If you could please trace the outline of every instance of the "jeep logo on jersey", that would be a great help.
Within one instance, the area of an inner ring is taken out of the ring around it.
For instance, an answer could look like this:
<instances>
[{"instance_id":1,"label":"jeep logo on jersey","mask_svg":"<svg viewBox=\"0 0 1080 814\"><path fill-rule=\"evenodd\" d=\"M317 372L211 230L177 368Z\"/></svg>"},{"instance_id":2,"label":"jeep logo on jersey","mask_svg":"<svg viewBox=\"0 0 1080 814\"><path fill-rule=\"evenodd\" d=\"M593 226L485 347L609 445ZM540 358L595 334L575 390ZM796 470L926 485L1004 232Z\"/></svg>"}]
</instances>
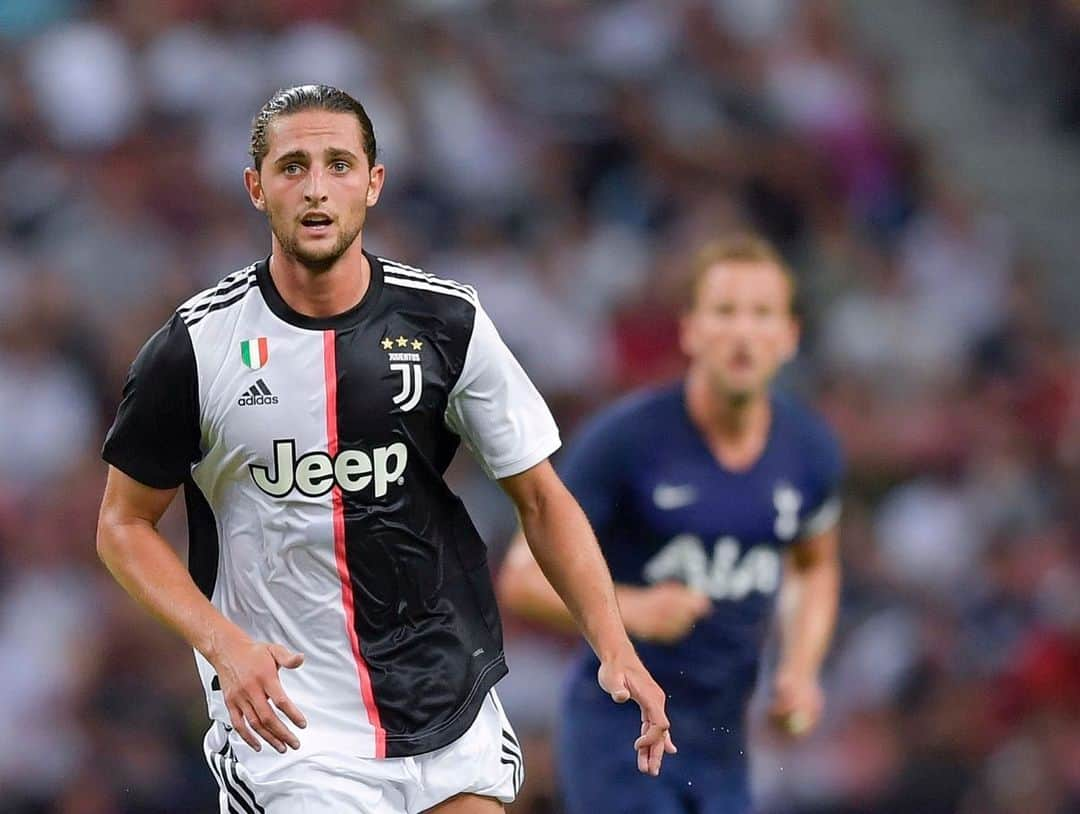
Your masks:
<instances>
[{"instance_id":1,"label":"jeep logo on jersey","mask_svg":"<svg viewBox=\"0 0 1080 814\"><path fill-rule=\"evenodd\" d=\"M355 493L373 485L375 498L385 496L391 483L399 482L406 469L408 454L407 447L401 442L375 448L368 452L352 449L341 450L334 458L322 451L309 452L296 458L296 442L290 438L274 441L274 458L271 467L253 464L249 465L251 476L256 485L265 493L276 498L284 497L294 489L309 497L317 497L327 494L337 484L344 492Z\"/></svg>"},{"instance_id":2,"label":"jeep logo on jersey","mask_svg":"<svg viewBox=\"0 0 1080 814\"><path fill-rule=\"evenodd\" d=\"M390 371L400 372L402 378L401 391L391 399L404 413L412 410L419 402L422 393L423 377L420 353L424 343L418 339L411 339L399 334L398 338L386 337L380 343L383 350L387 351Z\"/></svg>"}]
</instances>

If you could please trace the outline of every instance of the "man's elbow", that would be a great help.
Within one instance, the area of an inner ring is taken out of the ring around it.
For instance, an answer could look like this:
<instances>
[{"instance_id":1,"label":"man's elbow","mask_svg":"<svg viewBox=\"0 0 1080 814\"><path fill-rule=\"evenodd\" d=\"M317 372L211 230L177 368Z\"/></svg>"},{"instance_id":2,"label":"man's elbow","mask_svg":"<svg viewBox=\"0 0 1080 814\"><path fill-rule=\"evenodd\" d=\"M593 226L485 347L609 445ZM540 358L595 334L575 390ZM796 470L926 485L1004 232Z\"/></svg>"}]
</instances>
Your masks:
<instances>
[{"instance_id":1,"label":"man's elbow","mask_svg":"<svg viewBox=\"0 0 1080 814\"><path fill-rule=\"evenodd\" d=\"M527 530L551 511L567 493L565 488L549 462L545 461L522 473L503 479L500 483L511 497L523 528Z\"/></svg>"},{"instance_id":2,"label":"man's elbow","mask_svg":"<svg viewBox=\"0 0 1080 814\"><path fill-rule=\"evenodd\" d=\"M793 568L785 578L785 582L794 594L833 594L839 591L841 579L841 569L839 561L834 558L823 558L798 568Z\"/></svg>"},{"instance_id":3,"label":"man's elbow","mask_svg":"<svg viewBox=\"0 0 1080 814\"><path fill-rule=\"evenodd\" d=\"M103 509L99 516L96 531L96 552L99 559L107 566L115 554L116 542L116 530L114 524Z\"/></svg>"},{"instance_id":4,"label":"man's elbow","mask_svg":"<svg viewBox=\"0 0 1080 814\"><path fill-rule=\"evenodd\" d=\"M128 545L128 531L131 527L130 522L119 516L115 511L103 506L99 514L96 532L96 552L99 558L105 566L112 570L116 562L123 557Z\"/></svg>"},{"instance_id":5,"label":"man's elbow","mask_svg":"<svg viewBox=\"0 0 1080 814\"><path fill-rule=\"evenodd\" d=\"M533 605L538 586L538 579L542 584L546 581L537 564L523 534L519 531L515 536L496 576L495 587L498 600L503 607L521 616L528 616Z\"/></svg>"},{"instance_id":6,"label":"man's elbow","mask_svg":"<svg viewBox=\"0 0 1080 814\"><path fill-rule=\"evenodd\" d=\"M525 579L520 566L511 562L512 558L508 554L497 574L495 584L496 595L499 603L502 607L516 614L522 614L525 601Z\"/></svg>"}]
</instances>

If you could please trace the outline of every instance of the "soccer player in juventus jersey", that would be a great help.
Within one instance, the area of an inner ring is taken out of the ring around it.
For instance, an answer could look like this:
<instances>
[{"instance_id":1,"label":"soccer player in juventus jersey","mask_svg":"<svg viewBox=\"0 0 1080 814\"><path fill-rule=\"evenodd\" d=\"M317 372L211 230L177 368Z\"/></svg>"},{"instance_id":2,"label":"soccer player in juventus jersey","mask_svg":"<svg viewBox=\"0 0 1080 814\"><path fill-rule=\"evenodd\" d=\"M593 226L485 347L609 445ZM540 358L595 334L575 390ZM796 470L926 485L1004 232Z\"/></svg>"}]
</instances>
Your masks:
<instances>
[{"instance_id":1,"label":"soccer player in juventus jersey","mask_svg":"<svg viewBox=\"0 0 1080 814\"><path fill-rule=\"evenodd\" d=\"M122 586L193 646L212 721L205 740L206 758L219 785L221 812L414 814L499 811L523 781L521 751L492 687L507 671L484 545L443 475L461 439L513 500L536 556L597 651L600 683L615 701L635 700L642 710L636 745L641 771L656 774L671 744L662 691L643 668L621 624L611 579L583 513L546 461L560 442L547 406L502 342L472 289L368 253L360 242L367 209L378 201L384 178L370 121L359 102L327 86L303 86L277 92L256 117L252 133L253 166L243 175L251 202L268 217L272 235L271 255L186 301L139 352L102 452L110 467L98 528L98 552ZM189 571L157 532L156 523L182 484L190 524Z\"/></svg>"},{"instance_id":2,"label":"soccer player in juventus jersey","mask_svg":"<svg viewBox=\"0 0 1080 814\"><path fill-rule=\"evenodd\" d=\"M668 714L680 734L680 752L657 783L638 783L631 760L602 746L627 722L619 709L606 709L584 677L594 666L590 657L581 658L568 686L557 757L569 814L742 814L750 809L742 718L756 679L762 640L784 574L779 613L781 654L772 685L770 719L784 733L801 736L815 725L823 704L817 675L832 632L838 597L837 519L840 452L830 431L814 413L791 398L772 393L770 384L779 366L796 352L797 327L791 311L794 284L777 253L761 240L745 235L705 248L697 260L692 300L682 322L682 345L691 362L684 382L630 397L600 415L584 430L564 459L561 474L589 516L611 568L627 629L638 642L643 660L669 693ZM515 611L557 625L567 625L572 617L542 575L522 540L515 542L500 577L500 594Z\"/></svg>"}]
</instances>

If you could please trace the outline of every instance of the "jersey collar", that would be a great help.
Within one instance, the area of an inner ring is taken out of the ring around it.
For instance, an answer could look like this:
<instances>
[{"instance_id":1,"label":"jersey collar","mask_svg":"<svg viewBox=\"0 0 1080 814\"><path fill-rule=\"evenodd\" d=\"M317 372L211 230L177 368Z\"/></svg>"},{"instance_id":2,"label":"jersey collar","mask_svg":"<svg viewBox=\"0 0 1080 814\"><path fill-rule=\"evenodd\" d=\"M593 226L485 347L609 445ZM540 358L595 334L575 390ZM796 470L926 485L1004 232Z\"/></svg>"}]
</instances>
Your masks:
<instances>
[{"instance_id":1,"label":"jersey collar","mask_svg":"<svg viewBox=\"0 0 1080 814\"><path fill-rule=\"evenodd\" d=\"M264 300L271 311L282 320L296 327L312 330L344 330L358 325L378 300L383 286L383 265L379 259L365 250L363 254L368 260L371 271L371 278L367 289L360 302L346 311L336 315L327 317L315 317L298 313L284 301L276 287L269 271L269 256L256 263L256 277L259 288Z\"/></svg>"}]
</instances>

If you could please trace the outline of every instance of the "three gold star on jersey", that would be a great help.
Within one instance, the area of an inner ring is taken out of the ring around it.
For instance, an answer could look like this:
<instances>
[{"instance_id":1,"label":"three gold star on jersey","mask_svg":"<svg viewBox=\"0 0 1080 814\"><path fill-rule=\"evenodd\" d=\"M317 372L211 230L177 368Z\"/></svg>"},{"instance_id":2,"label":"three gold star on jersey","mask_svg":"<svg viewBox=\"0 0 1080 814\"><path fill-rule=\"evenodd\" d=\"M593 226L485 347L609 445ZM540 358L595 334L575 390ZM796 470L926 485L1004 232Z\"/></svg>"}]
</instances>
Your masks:
<instances>
[{"instance_id":1,"label":"three gold star on jersey","mask_svg":"<svg viewBox=\"0 0 1080 814\"><path fill-rule=\"evenodd\" d=\"M410 348L414 351L418 351L422 349L423 345L422 341L415 339L410 340L403 336L398 336L396 339L388 337L381 340L381 345L384 350L391 351L396 347L401 349Z\"/></svg>"}]
</instances>

